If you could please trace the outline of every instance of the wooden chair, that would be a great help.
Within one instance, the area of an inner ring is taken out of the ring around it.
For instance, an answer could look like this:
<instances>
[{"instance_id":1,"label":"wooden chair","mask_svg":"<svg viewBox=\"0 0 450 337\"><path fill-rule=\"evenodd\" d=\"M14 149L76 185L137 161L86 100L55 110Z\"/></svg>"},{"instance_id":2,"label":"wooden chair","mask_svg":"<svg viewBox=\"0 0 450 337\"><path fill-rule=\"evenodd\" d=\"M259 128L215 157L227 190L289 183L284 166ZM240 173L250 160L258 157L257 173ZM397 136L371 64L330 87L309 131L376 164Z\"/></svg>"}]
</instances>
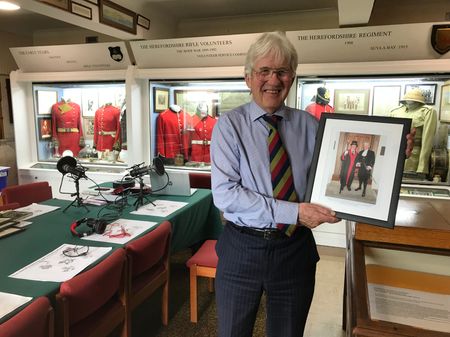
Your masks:
<instances>
[{"instance_id":1,"label":"wooden chair","mask_svg":"<svg viewBox=\"0 0 450 337\"><path fill-rule=\"evenodd\" d=\"M16 202L12 202L14 203L11 203L0 205L0 211L8 210L12 210L20 207L20 204Z\"/></svg>"},{"instance_id":2,"label":"wooden chair","mask_svg":"<svg viewBox=\"0 0 450 337\"><path fill-rule=\"evenodd\" d=\"M38 337L54 337L54 312L47 297L39 297L36 299L15 315L0 325L0 337L25 337L29 336Z\"/></svg>"},{"instance_id":3,"label":"wooden chair","mask_svg":"<svg viewBox=\"0 0 450 337\"><path fill-rule=\"evenodd\" d=\"M206 173L190 172L189 171L189 176L190 184L191 188L196 188L211 189L211 175Z\"/></svg>"},{"instance_id":4,"label":"wooden chair","mask_svg":"<svg viewBox=\"0 0 450 337\"><path fill-rule=\"evenodd\" d=\"M213 290L213 282L216 274L216 270L218 259L215 249L217 240L206 240L198 250L186 263L190 270L190 320L195 323L198 321L197 302L197 277L205 277L209 278L208 283L208 288L211 293Z\"/></svg>"},{"instance_id":5,"label":"wooden chair","mask_svg":"<svg viewBox=\"0 0 450 337\"><path fill-rule=\"evenodd\" d=\"M127 262L125 250L120 248L90 269L61 284L60 291L56 296L56 331L59 337L91 337L108 336L116 327L121 326L121 337L129 337L129 323L126 316L127 294Z\"/></svg>"},{"instance_id":6,"label":"wooden chair","mask_svg":"<svg viewBox=\"0 0 450 337\"><path fill-rule=\"evenodd\" d=\"M37 182L33 183L18 185L8 186L3 189L1 193L1 196L3 200L3 204L13 203L15 202L19 203L21 207L27 206L33 203L41 202L53 198L51 186L46 182Z\"/></svg>"},{"instance_id":7,"label":"wooden chair","mask_svg":"<svg viewBox=\"0 0 450 337\"><path fill-rule=\"evenodd\" d=\"M140 304L158 289L163 286L162 301L162 321L163 325L168 325L169 286L170 260L171 223L168 221L164 221L155 229L141 237L127 244L125 248L129 262L130 289L129 296L129 310L128 314L131 318L131 312Z\"/></svg>"}]
</instances>

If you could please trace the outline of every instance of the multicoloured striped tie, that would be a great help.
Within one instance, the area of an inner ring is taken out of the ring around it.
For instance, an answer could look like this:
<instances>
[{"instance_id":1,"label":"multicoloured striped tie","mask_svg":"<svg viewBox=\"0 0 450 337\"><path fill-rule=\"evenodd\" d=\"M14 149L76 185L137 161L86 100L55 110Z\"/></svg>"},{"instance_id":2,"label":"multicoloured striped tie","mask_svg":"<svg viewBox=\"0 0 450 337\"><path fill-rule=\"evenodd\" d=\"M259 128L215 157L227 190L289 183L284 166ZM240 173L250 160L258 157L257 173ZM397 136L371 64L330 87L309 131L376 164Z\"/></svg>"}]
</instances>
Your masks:
<instances>
[{"instance_id":1,"label":"multicoloured striped tie","mask_svg":"<svg viewBox=\"0 0 450 337\"><path fill-rule=\"evenodd\" d=\"M274 198L294 202L298 200L295 190L293 180L292 171L289 158L281 140L278 130L278 122L282 117L274 115L264 115L263 118L267 123L269 130L268 142L270 158L270 167L273 192ZM286 235L291 236L296 228L295 224L288 225L284 224L277 224L277 226L280 230L284 231Z\"/></svg>"}]
</instances>

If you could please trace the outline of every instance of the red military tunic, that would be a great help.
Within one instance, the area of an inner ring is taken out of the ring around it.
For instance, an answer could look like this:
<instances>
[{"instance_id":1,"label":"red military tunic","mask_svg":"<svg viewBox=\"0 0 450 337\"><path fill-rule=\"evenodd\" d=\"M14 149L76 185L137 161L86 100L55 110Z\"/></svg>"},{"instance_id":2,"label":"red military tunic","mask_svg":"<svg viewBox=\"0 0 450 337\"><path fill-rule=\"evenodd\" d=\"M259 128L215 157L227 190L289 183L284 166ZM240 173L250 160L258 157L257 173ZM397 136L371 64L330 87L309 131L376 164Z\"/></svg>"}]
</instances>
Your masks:
<instances>
[{"instance_id":1,"label":"red military tunic","mask_svg":"<svg viewBox=\"0 0 450 337\"><path fill-rule=\"evenodd\" d=\"M52 111L52 132L54 144L58 147L57 154L61 154L66 150L72 150L73 156L77 156L81 148L80 144L83 140L82 133L83 135L81 119L80 107L77 103L61 101L53 104L51 111Z\"/></svg>"},{"instance_id":2,"label":"red military tunic","mask_svg":"<svg viewBox=\"0 0 450 337\"><path fill-rule=\"evenodd\" d=\"M156 134L157 154L160 154L167 158L174 158L176 154L183 154L184 158L188 158L189 142L189 133L185 131L188 124L189 126L191 117L182 110L175 112L169 109L168 109L159 114L156 123Z\"/></svg>"},{"instance_id":3,"label":"red military tunic","mask_svg":"<svg viewBox=\"0 0 450 337\"><path fill-rule=\"evenodd\" d=\"M307 111L312 115L318 120L320 120L321 115L323 112L332 113L334 112L334 108L331 106L327 104L328 105L323 105L316 103L311 103L304 109Z\"/></svg>"},{"instance_id":4,"label":"red military tunic","mask_svg":"<svg viewBox=\"0 0 450 337\"><path fill-rule=\"evenodd\" d=\"M120 109L114 106L110 105L104 105L98 109L95 113L94 124L94 136L93 145L98 151L113 150L113 149L119 151L121 148L121 138L120 113Z\"/></svg>"},{"instance_id":5,"label":"red military tunic","mask_svg":"<svg viewBox=\"0 0 450 337\"><path fill-rule=\"evenodd\" d=\"M192 134L191 146L191 161L200 162L210 163L210 148L212 132L215 124L217 120L209 115L202 119L194 126L194 130Z\"/></svg>"}]
</instances>

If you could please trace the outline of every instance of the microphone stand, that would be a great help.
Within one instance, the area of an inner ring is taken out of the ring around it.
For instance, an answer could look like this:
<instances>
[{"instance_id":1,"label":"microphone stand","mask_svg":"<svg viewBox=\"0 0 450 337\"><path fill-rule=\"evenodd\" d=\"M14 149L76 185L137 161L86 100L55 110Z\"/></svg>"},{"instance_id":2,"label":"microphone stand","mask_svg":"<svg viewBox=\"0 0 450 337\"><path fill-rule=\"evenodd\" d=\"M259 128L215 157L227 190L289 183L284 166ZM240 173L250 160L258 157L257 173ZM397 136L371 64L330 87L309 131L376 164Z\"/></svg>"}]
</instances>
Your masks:
<instances>
[{"instance_id":1,"label":"microphone stand","mask_svg":"<svg viewBox=\"0 0 450 337\"><path fill-rule=\"evenodd\" d=\"M85 204L84 205L83 200L80 196L79 180L81 177L79 176L75 178L74 177L75 182L76 192L71 194L72 197L75 196L77 197L67 206L65 208L63 211L64 212L70 207L72 206L77 207L84 207L88 213L89 211L89 210ZM75 204L76 202L76 206Z\"/></svg>"},{"instance_id":2,"label":"microphone stand","mask_svg":"<svg viewBox=\"0 0 450 337\"><path fill-rule=\"evenodd\" d=\"M156 206L155 204L144 195L144 187L145 185L143 181L143 176L137 176L139 177L135 177L138 179L140 188L139 191L137 198L133 205L134 205L136 210L140 207L144 205L144 198L154 206Z\"/></svg>"}]
</instances>

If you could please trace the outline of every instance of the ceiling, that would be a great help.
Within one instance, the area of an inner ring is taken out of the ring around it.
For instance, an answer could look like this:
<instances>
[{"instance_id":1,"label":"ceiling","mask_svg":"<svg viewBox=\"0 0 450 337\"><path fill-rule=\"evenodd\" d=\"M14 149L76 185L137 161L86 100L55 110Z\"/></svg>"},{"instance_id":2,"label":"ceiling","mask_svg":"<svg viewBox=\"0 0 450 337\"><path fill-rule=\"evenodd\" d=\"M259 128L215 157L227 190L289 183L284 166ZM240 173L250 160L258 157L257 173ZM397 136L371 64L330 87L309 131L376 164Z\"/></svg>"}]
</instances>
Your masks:
<instances>
[{"instance_id":1,"label":"ceiling","mask_svg":"<svg viewBox=\"0 0 450 337\"><path fill-rule=\"evenodd\" d=\"M279 0L275 1L263 0L150 0L131 0L127 1L115 0L119 5L122 1L125 4L132 1L144 8L146 12L151 12L152 9L156 9L163 13L170 13L169 17L179 20L200 19L204 19L218 17L256 15L271 13L330 9L337 9L337 0ZM32 31L73 27L71 24L26 10L20 9L19 11L11 12L0 11L0 31L23 35L32 36Z\"/></svg>"}]
</instances>

